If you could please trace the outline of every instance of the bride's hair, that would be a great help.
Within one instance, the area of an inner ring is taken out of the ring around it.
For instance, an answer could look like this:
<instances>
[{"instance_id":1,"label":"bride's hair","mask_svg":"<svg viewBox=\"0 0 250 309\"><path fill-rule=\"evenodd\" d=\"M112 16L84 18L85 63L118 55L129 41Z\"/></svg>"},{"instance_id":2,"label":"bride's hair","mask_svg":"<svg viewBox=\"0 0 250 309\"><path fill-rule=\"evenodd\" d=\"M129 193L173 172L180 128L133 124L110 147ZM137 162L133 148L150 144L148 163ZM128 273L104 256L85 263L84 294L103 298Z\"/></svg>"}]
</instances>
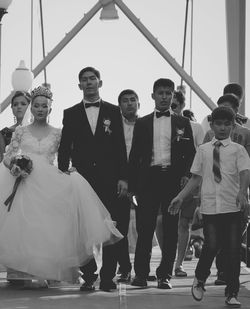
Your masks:
<instances>
[{"instance_id":1,"label":"bride's hair","mask_svg":"<svg viewBox=\"0 0 250 309\"><path fill-rule=\"evenodd\" d=\"M31 98L32 102L35 98L35 97L39 96L43 96L51 100L52 101L53 94L49 88L42 86L38 86L40 87L34 88L31 92Z\"/></svg>"}]
</instances>

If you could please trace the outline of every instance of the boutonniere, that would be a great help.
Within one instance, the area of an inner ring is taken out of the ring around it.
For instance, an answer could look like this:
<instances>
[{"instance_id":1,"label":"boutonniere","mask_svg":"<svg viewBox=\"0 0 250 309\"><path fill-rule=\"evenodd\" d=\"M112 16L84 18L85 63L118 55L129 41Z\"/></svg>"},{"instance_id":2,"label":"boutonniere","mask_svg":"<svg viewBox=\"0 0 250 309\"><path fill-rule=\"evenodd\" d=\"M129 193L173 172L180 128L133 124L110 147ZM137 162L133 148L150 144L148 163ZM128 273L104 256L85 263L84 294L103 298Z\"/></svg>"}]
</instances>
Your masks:
<instances>
[{"instance_id":1,"label":"boutonniere","mask_svg":"<svg viewBox=\"0 0 250 309\"><path fill-rule=\"evenodd\" d=\"M180 140L189 140L189 138L187 138L183 137L185 132L185 128L178 128L177 126L176 130L176 134L175 139L178 143Z\"/></svg>"},{"instance_id":2,"label":"boutonniere","mask_svg":"<svg viewBox=\"0 0 250 309\"><path fill-rule=\"evenodd\" d=\"M184 134L185 130L184 128L180 129L182 128L176 128L176 138L179 143L180 139L182 139Z\"/></svg>"},{"instance_id":3,"label":"boutonniere","mask_svg":"<svg viewBox=\"0 0 250 309\"><path fill-rule=\"evenodd\" d=\"M103 121L103 125L105 133L108 133L110 135L112 132L111 128L110 130L111 120L109 119L104 119Z\"/></svg>"}]
</instances>

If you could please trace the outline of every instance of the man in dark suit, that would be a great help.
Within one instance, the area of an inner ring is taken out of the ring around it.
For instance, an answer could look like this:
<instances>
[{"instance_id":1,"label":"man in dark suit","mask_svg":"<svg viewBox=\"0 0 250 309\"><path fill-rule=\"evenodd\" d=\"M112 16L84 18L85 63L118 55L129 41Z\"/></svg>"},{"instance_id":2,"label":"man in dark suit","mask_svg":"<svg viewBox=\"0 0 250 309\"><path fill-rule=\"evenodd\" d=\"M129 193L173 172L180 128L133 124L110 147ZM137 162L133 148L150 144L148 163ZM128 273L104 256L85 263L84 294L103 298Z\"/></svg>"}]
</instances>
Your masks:
<instances>
[{"instance_id":1,"label":"man in dark suit","mask_svg":"<svg viewBox=\"0 0 250 309\"><path fill-rule=\"evenodd\" d=\"M118 95L118 102L121 112L123 122L124 142L126 146L127 158L128 159L132 144L133 133L136 120L138 116L138 110L140 105L138 95L134 90L130 89L125 89ZM131 272L132 266L130 260L129 251L128 236L127 238L128 233L130 218L130 210L132 202L129 195L125 197L120 199L121 206L120 209L123 220L120 231L124 237L119 243L118 257L120 277L118 278L118 282L129 283L131 278Z\"/></svg>"},{"instance_id":2,"label":"man in dark suit","mask_svg":"<svg viewBox=\"0 0 250 309\"><path fill-rule=\"evenodd\" d=\"M135 125L132 146L129 161L129 191L133 193L137 198L138 205L136 214L138 238L136 247L134 268L136 276L132 282L134 286L146 287L147 283L146 279L149 272L150 259L151 255L152 239L155 228L157 215L161 207L163 219L163 237L162 258L159 266L156 271L158 282L158 288L165 289L171 289L170 279L171 279L176 252L178 233L178 215L173 217L168 212L168 207L172 198L179 192L183 183L188 179L190 167L194 157L195 151L191 126L189 120L185 117L174 114L170 109L174 88L174 82L169 79L161 78L154 82L152 97L155 102L155 111L152 113L137 120Z\"/></svg>"},{"instance_id":3,"label":"man in dark suit","mask_svg":"<svg viewBox=\"0 0 250 309\"><path fill-rule=\"evenodd\" d=\"M63 125L61 141L58 154L58 166L62 171L67 172L71 161L73 167L89 182L100 198L110 213L113 220L117 222L118 230L121 219L118 200L127 194L127 166L126 151L124 143L123 131L121 115L119 107L111 104L102 100L99 95L99 90L102 85L99 71L92 67L86 67L79 72L79 87L83 92L83 101L64 111ZM100 289L107 291L116 288L116 284L112 281L115 275L117 263L117 244L103 247L102 267L100 273ZM97 268L94 258L86 265L81 267L82 275L85 282L81 287L81 291L89 291L94 290L94 283L97 278L96 272Z\"/></svg>"}]
</instances>

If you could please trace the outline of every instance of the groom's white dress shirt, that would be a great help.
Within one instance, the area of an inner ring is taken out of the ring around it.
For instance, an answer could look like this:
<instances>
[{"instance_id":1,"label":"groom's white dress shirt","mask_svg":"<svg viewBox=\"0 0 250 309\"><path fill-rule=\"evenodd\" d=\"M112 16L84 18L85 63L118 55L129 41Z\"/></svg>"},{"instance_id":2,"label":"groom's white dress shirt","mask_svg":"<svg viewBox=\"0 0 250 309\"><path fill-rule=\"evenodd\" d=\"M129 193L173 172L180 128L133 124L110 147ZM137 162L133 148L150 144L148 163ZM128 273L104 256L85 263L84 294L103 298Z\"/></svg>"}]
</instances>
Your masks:
<instances>
[{"instance_id":1,"label":"groom's white dress shirt","mask_svg":"<svg viewBox=\"0 0 250 309\"><path fill-rule=\"evenodd\" d=\"M129 156L132 145L133 134L135 122L129 122L126 118L122 116L123 120L123 125L125 141L127 154L127 158L129 158Z\"/></svg>"},{"instance_id":2,"label":"groom's white dress shirt","mask_svg":"<svg viewBox=\"0 0 250 309\"><path fill-rule=\"evenodd\" d=\"M93 134L94 135L96 130L97 122L100 108L98 107L89 107L85 109L88 120ZM85 103L94 103L102 101L100 100L102 99L98 99L98 100L94 102L90 102L86 100L83 99L83 103L85 108Z\"/></svg>"},{"instance_id":3,"label":"groom's white dress shirt","mask_svg":"<svg viewBox=\"0 0 250 309\"><path fill-rule=\"evenodd\" d=\"M152 161L151 165L153 166L157 165L166 166L171 164L171 117L164 117L157 118L155 114L157 110L156 109L154 114L153 129L153 154ZM170 113L172 114L171 110Z\"/></svg>"}]
</instances>

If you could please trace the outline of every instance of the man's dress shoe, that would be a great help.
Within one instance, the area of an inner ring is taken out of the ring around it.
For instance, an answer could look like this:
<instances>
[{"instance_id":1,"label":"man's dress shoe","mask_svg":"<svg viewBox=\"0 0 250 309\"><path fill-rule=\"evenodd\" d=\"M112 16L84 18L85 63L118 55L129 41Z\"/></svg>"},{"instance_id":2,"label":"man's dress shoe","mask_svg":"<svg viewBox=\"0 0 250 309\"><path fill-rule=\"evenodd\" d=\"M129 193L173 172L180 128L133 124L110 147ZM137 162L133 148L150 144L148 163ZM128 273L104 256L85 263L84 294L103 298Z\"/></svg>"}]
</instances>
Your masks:
<instances>
[{"instance_id":1,"label":"man's dress shoe","mask_svg":"<svg viewBox=\"0 0 250 309\"><path fill-rule=\"evenodd\" d=\"M120 277L117 279L117 282L122 283L130 283L131 279L131 273L129 272L127 273L121 273Z\"/></svg>"},{"instance_id":2,"label":"man's dress shoe","mask_svg":"<svg viewBox=\"0 0 250 309\"><path fill-rule=\"evenodd\" d=\"M135 276L131 284L133 286L143 287L147 287L147 280L141 277L137 276Z\"/></svg>"},{"instance_id":3,"label":"man's dress shoe","mask_svg":"<svg viewBox=\"0 0 250 309\"><path fill-rule=\"evenodd\" d=\"M110 292L108 291L115 290L117 288L116 284L111 280L101 280L100 282L99 289L103 291Z\"/></svg>"},{"instance_id":4,"label":"man's dress shoe","mask_svg":"<svg viewBox=\"0 0 250 309\"><path fill-rule=\"evenodd\" d=\"M85 282L81 285L80 290L80 291L84 291L88 292L93 291L95 290L94 281L89 281L91 282Z\"/></svg>"}]
</instances>

